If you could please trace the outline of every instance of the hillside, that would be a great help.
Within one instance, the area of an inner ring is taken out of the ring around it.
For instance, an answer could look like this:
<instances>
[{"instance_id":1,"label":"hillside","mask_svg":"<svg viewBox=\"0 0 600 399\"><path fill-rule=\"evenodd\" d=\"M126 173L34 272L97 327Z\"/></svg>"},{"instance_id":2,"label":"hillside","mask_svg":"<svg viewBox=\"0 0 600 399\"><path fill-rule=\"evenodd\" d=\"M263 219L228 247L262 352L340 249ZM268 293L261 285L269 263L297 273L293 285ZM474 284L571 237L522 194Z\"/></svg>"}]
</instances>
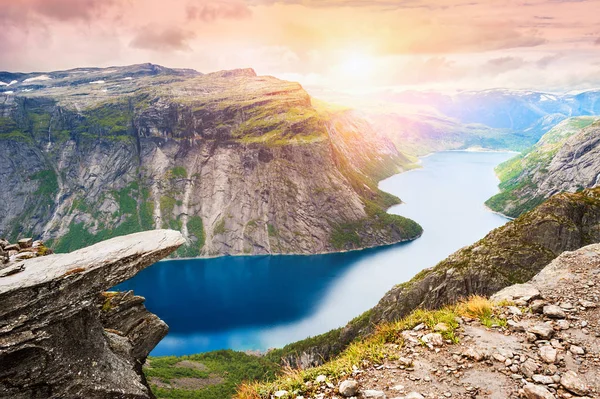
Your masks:
<instances>
[{"instance_id":1,"label":"hillside","mask_svg":"<svg viewBox=\"0 0 600 399\"><path fill-rule=\"evenodd\" d=\"M520 155L498 166L496 171L501 181L499 185L501 192L488 200L486 204L492 209L510 216L515 217L531 209L552 195L558 192L573 192L595 186L600 182L600 124L598 117L578 117L568 119L560 123L543 136L537 144Z\"/></svg>"},{"instance_id":2,"label":"hillside","mask_svg":"<svg viewBox=\"0 0 600 399\"><path fill-rule=\"evenodd\" d=\"M0 81L13 82L0 90L0 183L4 188L0 194L0 237L35 236L43 239L58 252L70 251L114 236L163 227L181 231L188 242L177 252L177 256L285 253L318 253L388 244L418 237L422 230L416 223L398 216L387 215L383 210L400 200L377 189L377 181L411 166L410 160L351 111L336 111L313 105L310 97L299 84L268 77L257 77L253 70L224 71L205 75L191 70L170 69L150 64L102 69L90 68L48 73L18 74L0 73Z\"/></svg>"}]
</instances>

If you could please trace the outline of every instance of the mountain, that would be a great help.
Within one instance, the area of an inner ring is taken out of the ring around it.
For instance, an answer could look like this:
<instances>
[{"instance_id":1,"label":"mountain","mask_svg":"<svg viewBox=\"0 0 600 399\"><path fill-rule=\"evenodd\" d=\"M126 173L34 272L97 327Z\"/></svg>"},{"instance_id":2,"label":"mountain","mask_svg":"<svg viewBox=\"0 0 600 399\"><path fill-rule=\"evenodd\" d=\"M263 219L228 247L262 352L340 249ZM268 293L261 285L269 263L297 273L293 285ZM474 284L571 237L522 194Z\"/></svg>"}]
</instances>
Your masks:
<instances>
[{"instance_id":1,"label":"mountain","mask_svg":"<svg viewBox=\"0 0 600 399\"><path fill-rule=\"evenodd\" d=\"M543 135L560 122L571 117L600 115L600 90L592 90L576 94L555 94L531 91L498 89L479 91L466 91L449 94L433 92L420 92L408 91L380 96L375 100L382 101L386 104L370 111L375 126L386 134L397 145L398 149L416 155L423 155L433 151L470 148L503 149L522 151L535 144Z\"/></svg>"},{"instance_id":2,"label":"mountain","mask_svg":"<svg viewBox=\"0 0 600 399\"><path fill-rule=\"evenodd\" d=\"M528 281L545 266L563 252L575 250L584 246L600 242L600 187L576 193L563 193L555 195L533 210L491 232L487 236L475 243L459 250L433 267L420 272L412 280L396 286L386 293L376 306L353 320L344 327L321 335L291 344L268 355L273 359L283 359L284 363L306 367L319 365L337 354L358 337L366 336L383 323L396 321L408 315L416 309L436 309L474 295L489 295L508 286Z\"/></svg>"},{"instance_id":3,"label":"mountain","mask_svg":"<svg viewBox=\"0 0 600 399\"><path fill-rule=\"evenodd\" d=\"M543 136L537 144L518 156L498 166L496 170L501 182L499 186L501 191L485 203L493 210L515 217L531 209L552 195L559 192L572 192L596 186L600 183L600 117L577 117L568 119L560 123Z\"/></svg>"},{"instance_id":4,"label":"mountain","mask_svg":"<svg viewBox=\"0 0 600 399\"><path fill-rule=\"evenodd\" d=\"M181 231L188 242L177 252L177 256L285 253L315 253L362 248L413 239L421 234L421 227L410 220L385 213L385 209L400 200L377 189L377 181L412 166L411 161L355 113L316 104L299 84L256 75L250 68L209 74L145 64L124 67L79 69L58 72L23 74L0 73L0 186L0 237L40 236L59 252L67 252L113 236L166 227Z\"/></svg>"}]
</instances>

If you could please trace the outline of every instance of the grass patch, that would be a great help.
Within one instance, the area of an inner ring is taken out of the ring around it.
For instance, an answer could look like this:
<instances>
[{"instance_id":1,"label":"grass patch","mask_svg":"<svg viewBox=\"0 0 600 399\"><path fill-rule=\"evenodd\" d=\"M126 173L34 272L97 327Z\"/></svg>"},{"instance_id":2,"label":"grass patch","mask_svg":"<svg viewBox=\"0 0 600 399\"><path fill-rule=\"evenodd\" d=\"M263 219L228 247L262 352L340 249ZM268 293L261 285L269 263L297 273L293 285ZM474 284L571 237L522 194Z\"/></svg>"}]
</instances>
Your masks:
<instances>
[{"instance_id":1,"label":"grass patch","mask_svg":"<svg viewBox=\"0 0 600 399\"><path fill-rule=\"evenodd\" d=\"M147 378L158 380L164 384L169 384L180 378L192 378L197 379L201 382L210 378L219 377L223 380L218 384L208 385L198 389L166 388L157 386L151 383L153 393L160 399L223 399L232 397L238 385L244 381L253 380L273 380L280 369L278 365L271 362L267 359L229 350L223 350L208 353L179 357L168 357L150 358L150 367L145 367L144 372ZM207 367L202 369L176 366L183 360L197 362Z\"/></svg>"}]
</instances>

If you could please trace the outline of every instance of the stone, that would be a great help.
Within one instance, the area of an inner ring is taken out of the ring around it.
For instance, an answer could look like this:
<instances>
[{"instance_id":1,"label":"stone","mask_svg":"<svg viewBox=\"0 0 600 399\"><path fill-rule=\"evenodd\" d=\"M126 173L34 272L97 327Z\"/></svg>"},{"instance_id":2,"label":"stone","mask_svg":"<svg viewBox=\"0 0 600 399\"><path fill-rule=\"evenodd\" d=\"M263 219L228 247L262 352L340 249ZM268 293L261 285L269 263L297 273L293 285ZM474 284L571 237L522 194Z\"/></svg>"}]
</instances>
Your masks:
<instances>
[{"instance_id":1,"label":"stone","mask_svg":"<svg viewBox=\"0 0 600 399\"><path fill-rule=\"evenodd\" d=\"M11 244L9 245L8 245L3 249L7 252L13 251L17 251L18 252L21 248L16 244Z\"/></svg>"},{"instance_id":2,"label":"stone","mask_svg":"<svg viewBox=\"0 0 600 399\"><path fill-rule=\"evenodd\" d=\"M370 399L388 399L383 391L375 390L366 390L362 392L363 398Z\"/></svg>"},{"instance_id":3,"label":"stone","mask_svg":"<svg viewBox=\"0 0 600 399\"><path fill-rule=\"evenodd\" d=\"M584 395L589 394L590 390L574 371L569 370L562 375L560 380L560 384L567 390L572 393L578 395Z\"/></svg>"},{"instance_id":4,"label":"stone","mask_svg":"<svg viewBox=\"0 0 600 399\"><path fill-rule=\"evenodd\" d=\"M33 240L32 238L26 238L18 240L18 244L19 248L23 249L24 248L29 248L32 246Z\"/></svg>"},{"instance_id":5,"label":"stone","mask_svg":"<svg viewBox=\"0 0 600 399\"><path fill-rule=\"evenodd\" d=\"M427 334L422 337L421 338L422 341L427 344L433 346L442 346L443 344L443 338L441 334L437 333L429 333L431 334Z\"/></svg>"},{"instance_id":6,"label":"stone","mask_svg":"<svg viewBox=\"0 0 600 399\"><path fill-rule=\"evenodd\" d=\"M528 332L534 334L538 337L545 340L549 340L552 336L554 332L552 326L547 323L541 323L535 325L528 329Z\"/></svg>"},{"instance_id":7,"label":"stone","mask_svg":"<svg viewBox=\"0 0 600 399\"><path fill-rule=\"evenodd\" d=\"M514 306L510 306L507 308L509 313L515 316L522 316L522 312L518 307Z\"/></svg>"},{"instance_id":8,"label":"stone","mask_svg":"<svg viewBox=\"0 0 600 399\"><path fill-rule=\"evenodd\" d=\"M10 245L9 241L8 241L4 239L0 239L0 248L4 249L6 246Z\"/></svg>"},{"instance_id":9,"label":"stone","mask_svg":"<svg viewBox=\"0 0 600 399\"><path fill-rule=\"evenodd\" d=\"M555 395L550 392L546 387L540 385L530 384L526 384L523 389L524 394L527 399L556 399Z\"/></svg>"},{"instance_id":10,"label":"stone","mask_svg":"<svg viewBox=\"0 0 600 399\"><path fill-rule=\"evenodd\" d=\"M168 332L168 325L143 307L143 298L127 293L104 294L105 291L130 278L146 267L169 255L185 242L181 233L169 230L153 230L116 238L67 254L57 254L25 260L20 263L21 271L0 278L0 373L0 397L12 398L45 397L74 397L96 398L115 397L142 399L153 397L140 368L149 353Z\"/></svg>"},{"instance_id":11,"label":"stone","mask_svg":"<svg viewBox=\"0 0 600 399\"><path fill-rule=\"evenodd\" d=\"M450 327L445 323L441 322L439 323L437 323L434 327L434 331L442 332L446 332L450 331Z\"/></svg>"},{"instance_id":12,"label":"stone","mask_svg":"<svg viewBox=\"0 0 600 399\"><path fill-rule=\"evenodd\" d=\"M532 301L530 305L531 311L534 313L540 314L543 313L543 308L546 304L545 300L537 299L533 301Z\"/></svg>"},{"instance_id":13,"label":"stone","mask_svg":"<svg viewBox=\"0 0 600 399\"><path fill-rule=\"evenodd\" d=\"M540 297L540 292L535 286L531 284L526 283L524 284L516 284L503 289L490 297L490 300L497 302L506 301L513 302L517 300L522 300L526 302Z\"/></svg>"},{"instance_id":14,"label":"stone","mask_svg":"<svg viewBox=\"0 0 600 399\"><path fill-rule=\"evenodd\" d=\"M464 356L470 359L478 362L482 360L486 357L483 353L471 347L467 349L467 350L463 352L463 356Z\"/></svg>"},{"instance_id":15,"label":"stone","mask_svg":"<svg viewBox=\"0 0 600 399\"><path fill-rule=\"evenodd\" d=\"M585 350L582 347L574 345L571 345L569 349L570 352L575 355L583 355L585 354Z\"/></svg>"},{"instance_id":16,"label":"stone","mask_svg":"<svg viewBox=\"0 0 600 399\"><path fill-rule=\"evenodd\" d=\"M351 397L356 395L358 391L358 385L357 381L350 379L342 382L339 387L339 392L342 396L347 397Z\"/></svg>"},{"instance_id":17,"label":"stone","mask_svg":"<svg viewBox=\"0 0 600 399\"><path fill-rule=\"evenodd\" d=\"M567 316L566 315L565 311L560 307L556 305L545 305L543 308L543 314L548 317L553 318L559 319L563 319Z\"/></svg>"},{"instance_id":18,"label":"stone","mask_svg":"<svg viewBox=\"0 0 600 399\"><path fill-rule=\"evenodd\" d=\"M324 375L318 375L315 380L318 383L325 383L327 379L328 378Z\"/></svg>"},{"instance_id":19,"label":"stone","mask_svg":"<svg viewBox=\"0 0 600 399\"><path fill-rule=\"evenodd\" d=\"M555 383L555 382L551 376L544 375L538 374L536 374L531 377L533 381L540 384L549 385Z\"/></svg>"},{"instance_id":20,"label":"stone","mask_svg":"<svg viewBox=\"0 0 600 399\"><path fill-rule=\"evenodd\" d=\"M507 322L507 326L512 330L518 332L523 332L525 331L525 327L522 322L517 322L511 319L510 318Z\"/></svg>"},{"instance_id":21,"label":"stone","mask_svg":"<svg viewBox=\"0 0 600 399\"><path fill-rule=\"evenodd\" d=\"M414 391L409 393L405 396L405 399L424 399L424 396L421 394L417 392Z\"/></svg>"},{"instance_id":22,"label":"stone","mask_svg":"<svg viewBox=\"0 0 600 399\"><path fill-rule=\"evenodd\" d=\"M539 368L539 365L532 359L527 359L526 361L521 364L519 369L523 375L524 375L529 378L530 378L535 374L536 374Z\"/></svg>"},{"instance_id":23,"label":"stone","mask_svg":"<svg viewBox=\"0 0 600 399\"><path fill-rule=\"evenodd\" d=\"M551 346L542 346L540 349L540 356L544 362L551 364L555 363L556 362L557 354L558 353L556 349Z\"/></svg>"},{"instance_id":24,"label":"stone","mask_svg":"<svg viewBox=\"0 0 600 399\"><path fill-rule=\"evenodd\" d=\"M594 302L593 302L586 300L580 300L579 303L581 306L587 309L588 308L596 308L597 306L598 305Z\"/></svg>"},{"instance_id":25,"label":"stone","mask_svg":"<svg viewBox=\"0 0 600 399\"><path fill-rule=\"evenodd\" d=\"M284 390L279 390L274 393L274 395L276 398L280 398L287 395L288 393L288 391Z\"/></svg>"},{"instance_id":26,"label":"stone","mask_svg":"<svg viewBox=\"0 0 600 399\"><path fill-rule=\"evenodd\" d=\"M498 353L494 353L493 356L494 359L499 362L504 363L506 362L507 358L504 356Z\"/></svg>"},{"instance_id":27,"label":"stone","mask_svg":"<svg viewBox=\"0 0 600 399\"><path fill-rule=\"evenodd\" d=\"M426 327L424 323L421 323L419 324L413 328L413 331L419 331L425 328Z\"/></svg>"},{"instance_id":28,"label":"stone","mask_svg":"<svg viewBox=\"0 0 600 399\"><path fill-rule=\"evenodd\" d=\"M399 357L398 359L398 363L403 366L409 367L413 365L413 360L409 358L403 357Z\"/></svg>"},{"instance_id":29,"label":"stone","mask_svg":"<svg viewBox=\"0 0 600 399\"><path fill-rule=\"evenodd\" d=\"M570 323L566 320L565 319L561 319L557 321L557 326L562 330L567 330L571 327Z\"/></svg>"}]
</instances>

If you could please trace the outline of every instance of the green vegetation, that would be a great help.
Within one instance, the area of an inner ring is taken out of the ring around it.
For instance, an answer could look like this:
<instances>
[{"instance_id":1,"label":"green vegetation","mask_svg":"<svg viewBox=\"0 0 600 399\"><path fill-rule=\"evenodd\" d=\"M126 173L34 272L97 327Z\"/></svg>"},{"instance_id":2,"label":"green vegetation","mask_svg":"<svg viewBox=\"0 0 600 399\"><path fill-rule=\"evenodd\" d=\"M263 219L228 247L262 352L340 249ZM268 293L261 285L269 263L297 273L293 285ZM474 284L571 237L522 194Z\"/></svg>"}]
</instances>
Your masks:
<instances>
[{"instance_id":1,"label":"green vegetation","mask_svg":"<svg viewBox=\"0 0 600 399\"><path fill-rule=\"evenodd\" d=\"M267 224L267 228L269 237L276 237L278 236L278 232L274 225L270 224Z\"/></svg>"},{"instance_id":2,"label":"green vegetation","mask_svg":"<svg viewBox=\"0 0 600 399\"><path fill-rule=\"evenodd\" d=\"M171 175L176 178L187 178L187 171L184 167L180 166L178 166L171 169Z\"/></svg>"},{"instance_id":3,"label":"green vegetation","mask_svg":"<svg viewBox=\"0 0 600 399\"><path fill-rule=\"evenodd\" d=\"M199 256L203 247L205 243L205 234L201 217L197 216L192 216L188 218L187 226L189 235L195 237L197 241L193 241L179 248L177 252L179 256L188 258L191 257L195 257Z\"/></svg>"},{"instance_id":4,"label":"green vegetation","mask_svg":"<svg viewBox=\"0 0 600 399\"><path fill-rule=\"evenodd\" d=\"M360 233L372 229L385 232L387 236L399 241L413 239L422 234L422 227L418 224L410 219L401 216L389 214L385 211L376 203L372 201L366 201L365 210L367 214L367 218L355 221L340 223L332 223L333 230L330 237L330 242L333 247L338 250L344 250L357 249L378 244L370 241L370 237L364 237ZM382 196L383 201L391 201L396 197L390 196Z\"/></svg>"},{"instance_id":5,"label":"green vegetation","mask_svg":"<svg viewBox=\"0 0 600 399\"><path fill-rule=\"evenodd\" d=\"M216 225L213 231L213 234L216 235L223 234L226 232L225 223L225 217L222 217Z\"/></svg>"},{"instance_id":6,"label":"green vegetation","mask_svg":"<svg viewBox=\"0 0 600 399\"><path fill-rule=\"evenodd\" d=\"M598 120L597 117L586 116L566 119L548 132L532 147L527 149L521 154L499 165L495 170L500 182L499 186L500 192L486 201L486 205L493 210L503 213L511 217L516 217L536 207L546 199L545 195L535 195L538 191L535 176L544 174L554 157L567 140L572 136L578 133Z\"/></svg>"},{"instance_id":7,"label":"green vegetation","mask_svg":"<svg viewBox=\"0 0 600 399\"><path fill-rule=\"evenodd\" d=\"M253 356L229 350L224 350L202 354L179 357L169 357L149 358L149 366L144 368L144 373L148 379L154 393L159 399L221 399L230 398L236 392L236 387L244 381L258 381L273 380L280 369L278 365L262 357ZM181 381L185 381L185 384L177 384Z\"/></svg>"}]
</instances>

